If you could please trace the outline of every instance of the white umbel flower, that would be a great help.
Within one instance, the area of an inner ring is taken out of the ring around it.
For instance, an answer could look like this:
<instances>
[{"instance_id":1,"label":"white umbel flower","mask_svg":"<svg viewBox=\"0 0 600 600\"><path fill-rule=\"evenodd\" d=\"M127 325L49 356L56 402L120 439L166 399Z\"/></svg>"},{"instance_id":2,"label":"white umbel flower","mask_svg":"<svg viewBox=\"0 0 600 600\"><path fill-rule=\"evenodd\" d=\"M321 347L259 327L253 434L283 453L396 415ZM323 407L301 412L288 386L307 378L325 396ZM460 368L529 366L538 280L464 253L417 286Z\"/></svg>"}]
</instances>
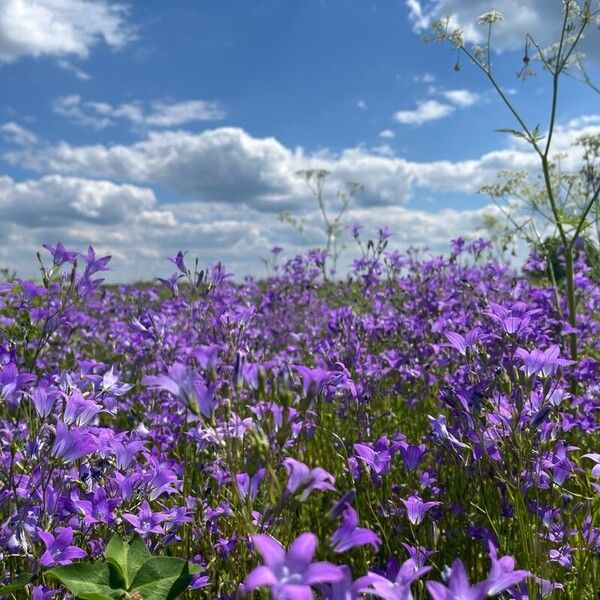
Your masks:
<instances>
[{"instance_id":1,"label":"white umbel flower","mask_svg":"<svg viewBox=\"0 0 600 600\"><path fill-rule=\"evenodd\" d=\"M503 20L504 18L503 14L497 10L493 10L479 16L478 20L480 24L492 24Z\"/></svg>"}]
</instances>

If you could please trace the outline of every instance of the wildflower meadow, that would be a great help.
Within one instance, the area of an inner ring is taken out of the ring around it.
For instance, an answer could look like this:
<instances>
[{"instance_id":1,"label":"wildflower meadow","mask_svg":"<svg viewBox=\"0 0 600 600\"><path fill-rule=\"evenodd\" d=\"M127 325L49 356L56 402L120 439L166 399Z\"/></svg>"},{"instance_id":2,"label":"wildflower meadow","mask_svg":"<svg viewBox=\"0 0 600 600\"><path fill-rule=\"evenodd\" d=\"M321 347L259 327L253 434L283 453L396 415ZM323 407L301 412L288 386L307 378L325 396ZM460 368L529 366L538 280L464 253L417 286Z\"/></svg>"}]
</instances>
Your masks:
<instances>
[{"instance_id":1,"label":"wildflower meadow","mask_svg":"<svg viewBox=\"0 0 600 600\"><path fill-rule=\"evenodd\" d=\"M545 50L528 34L519 78L531 77L533 60L551 81L548 122L534 127L517 109L518 95L503 88L496 75L492 33L504 16L495 9L478 17L487 41L472 48L452 17L429 22L419 1L409 4L415 28L428 21L430 41L451 44L458 72L467 63L491 85L518 129L501 129L529 151L526 172L504 171L483 189L499 207L486 223L489 240L468 233L449 241L445 253L393 246L394 229L347 224L348 211L362 190L360 181L342 181L332 204L325 186L330 170L310 167L296 172L307 184L322 225L322 248L286 255L280 245L272 248L265 276L236 277L223 263L207 264L184 249L164 261L158 279L119 285L105 282L112 256L48 239L38 253L39 277L22 277L8 266L0 274L0 597L15 600L170 600L177 597L219 600L362 600L596 599L600 597L600 132L587 131L574 142L580 163L555 155L551 141L561 134L557 113L559 80L569 74L599 94L576 49L590 28L600 26L600 7L587 0L564 0L560 42ZM111 125L108 114L143 122L142 103L118 109L70 95L61 111L87 125L83 108L106 118L91 121L98 131ZM153 210L153 191L146 189L132 216L177 238L175 214ZM464 89L444 92L455 104L423 102L416 117L437 119L476 102ZM288 210L278 217L300 235L319 228ZM102 206L89 195L77 205L93 222ZM39 141L14 125L6 129L30 150ZM288 166L268 171L253 157L262 184L271 172L283 180ZM186 122L172 113L150 119L158 127ZM263 205L277 204L282 184L276 181ZM126 147L108 161L126 172ZM66 208L40 223L57 223L71 212ZM57 14L71 18L67 3L54 3ZM521 156L512 148L485 160ZM60 152L70 160L76 150L61 141ZM89 151L94 176L101 147ZM150 142L137 142L135 166ZM126 239L126 221L109 239ZM238 230L231 215L220 232ZM147 172L160 172L158 151ZM101 182L104 190L117 195L117 184ZM228 179L226 159L214 163ZM181 150L176 143L167 153L173 161ZM251 170L243 168L243 181L252 185ZM125 14L125 7L115 7L111 18ZM121 201L115 196L111 227ZM65 177L45 177L58 187ZM190 158L178 176L192 171ZM65 60L62 70L78 72Z\"/></svg>"},{"instance_id":2,"label":"wildflower meadow","mask_svg":"<svg viewBox=\"0 0 600 600\"><path fill-rule=\"evenodd\" d=\"M598 444L600 289L590 278L583 251L576 255L578 361L568 359L566 339L572 330L551 287L533 283L546 264L533 252L521 271L491 259L488 242L455 240L446 258L385 250L390 233L382 228L379 239L365 244L346 279L326 282L322 274L323 252L312 252L275 266L269 279L236 283L221 264L201 271L183 251L170 259L174 273L151 286L102 286L102 272L110 268L109 257L97 257L91 247L83 256L58 244L45 247L41 282L15 279L0 286L0 395L1 399L0 594L15 598L175 598L359 598L412 599L597 597L598 587L600 457Z\"/></svg>"}]
</instances>

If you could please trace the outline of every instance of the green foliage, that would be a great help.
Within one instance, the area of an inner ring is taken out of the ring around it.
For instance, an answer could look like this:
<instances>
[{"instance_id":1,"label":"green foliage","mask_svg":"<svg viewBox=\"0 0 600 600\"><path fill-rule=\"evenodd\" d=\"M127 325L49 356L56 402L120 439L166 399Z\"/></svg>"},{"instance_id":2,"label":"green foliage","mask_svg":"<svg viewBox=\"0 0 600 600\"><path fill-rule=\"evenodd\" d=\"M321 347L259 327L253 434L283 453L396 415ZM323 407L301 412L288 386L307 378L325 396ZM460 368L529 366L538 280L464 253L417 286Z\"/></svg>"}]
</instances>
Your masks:
<instances>
[{"instance_id":1,"label":"green foliage","mask_svg":"<svg viewBox=\"0 0 600 600\"><path fill-rule=\"evenodd\" d=\"M89 563L82 562L55 568L47 572L46 576L57 579L77 598L84 600L107 600L123 598L126 594L146 600L172 600L185 591L195 573L200 572L201 568L183 559L175 557L152 556L148 550L144 541L140 536L135 536L131 542L126 543L116 534L109 542L104 553L106 560Z\"/></svg>"},{"instance_id":2,"label":"green foliage","mask_svg":"<svg viewBox=\"0 0 600 600\"><path fill-rule=\"evenodd\" d=\"M0 595L10 594L14 592L22 589L33 579L34 575L30 573L26 572L18 575L8 584L4 585L0 585Z\"/></svg>"}]
</instances>

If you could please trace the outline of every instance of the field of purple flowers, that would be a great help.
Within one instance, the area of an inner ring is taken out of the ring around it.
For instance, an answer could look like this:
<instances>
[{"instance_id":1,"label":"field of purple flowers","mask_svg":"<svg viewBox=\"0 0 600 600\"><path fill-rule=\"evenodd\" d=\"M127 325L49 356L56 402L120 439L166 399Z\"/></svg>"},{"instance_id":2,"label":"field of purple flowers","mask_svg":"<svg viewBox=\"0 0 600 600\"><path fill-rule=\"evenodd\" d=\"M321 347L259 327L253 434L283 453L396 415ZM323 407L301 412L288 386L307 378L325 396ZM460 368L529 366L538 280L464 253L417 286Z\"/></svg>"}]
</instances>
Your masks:
<instances>
[{"instance_id":1,"label":"field of purple flowers","mask_svg":"<svg viewBox=\"0 0 600 600\"><path fill-rule=\"evenodd\" d=\"M151 286L101 286L110 259L51 246L39 283L17 279L0 284L0 596L40 600L54 598L162 600L181 597L351 600L372 597L387 599L597 598L600 588L600 438L598 434L600 399L600 291L582 257L577 261L577 330L567 323L560 293L543 283L544 262L533 254L520 273L489 258L487 243L455 240L447 258L386 251L387 233L381 230L379 240L361 245L362 254L344 281L324 280L323 253L313 252L276 267L268 279L236 283L220 264L204 271L182 252L172 259L174 275ZM569 359L567 335L577 334L578 360Z\"/></svg>"}]
</instances>

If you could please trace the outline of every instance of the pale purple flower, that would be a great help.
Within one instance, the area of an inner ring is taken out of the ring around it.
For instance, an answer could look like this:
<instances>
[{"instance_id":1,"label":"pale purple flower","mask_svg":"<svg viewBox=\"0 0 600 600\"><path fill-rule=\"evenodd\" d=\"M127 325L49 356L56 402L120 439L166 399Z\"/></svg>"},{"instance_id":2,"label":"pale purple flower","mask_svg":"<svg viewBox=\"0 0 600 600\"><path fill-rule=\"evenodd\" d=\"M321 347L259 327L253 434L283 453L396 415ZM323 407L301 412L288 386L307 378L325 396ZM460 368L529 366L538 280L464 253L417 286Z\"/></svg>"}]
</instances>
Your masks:
<instances>
[{"instance_id":1,"label":"pale purple flower","mask_svg":"<svg viewBox=\"0 0 600 600\"><path fill-rule=\"evenodd\" d=\"M408 558L400 567L396 561L392 561L392 569L388 570L388 578L372 572L368 573L370 587L363 588L362 592L377 596L386 600L413 600L413 596L411 590L411 585L431 569L431 567L419 567L412 558Z\"/></svg>"},{"instance_id":2,"label":"pale purple flower","mask_svg":"<svg viewBox=\"0 0 600 600\"><path fill-rule=\"evenodd\" d=\"M439 501L424 501L417 495L413 495L406 499L401 499L406 508L408 520L414 525L417 525L421 523L425 517L426 513L432 508L441 504Z\"/></svg>"},{"instance_id":3,"label":"pale purple flower","mask_svg":"<svg viewBox=\"0 0 600 600\"><path fill-rule=\"evenodd\" d=\"M493 543L489 541L488 545L491 562L491 570L486 581L487 585L487 595L490 596L496 595L519 583L531 575L527 570L515 570L516 562L514 558L510 556L497 557L497 550Z\"/></svg>"},{"instance_id":4,"label":"pale purple flower","mask_svg":"<svg viewBox=\"0 0 600 600\"><path fill-rule=\"evenodd\" d=\"M470 585L466 571L462 562L460 559L456 559L452 565L448 585L446 586L438 582L428 581L426 585L428 592L433 600L486 600L488 585L487 581L480 582L472 586Z\"/></svg>"},{"instance_id":5,"label":"pale purple flower","mask_svg":"<svg viewBox=\"0 0 600 600\"><path fill-rule=\"evenodd\" d=\"M312 533L307 532L300 535L293 541L287 553L282 545L270 535L256 535L251 538L254 545L263 558L264 564L255 568L247 577L245 583L245 590L250 591L263 586L270 586L273 600L309 600L313 598L311 586L321 583L330 583L342 580L344 576L342 568L328 562L312 562L317 546L317 537Z\"/></svg>"},{"instance_id":6,"label":"pale purple flower","mask_svg":"<svg viewBox=\"0 0 600 600\"><path fill-rule=\"evenodd\" d=\"M335 490L335 477L321 467L311 469L303 463L292 458L288 458L283 462L288 473L288 481L286 485L287 492L291 494L301 491L300 500L305 501L313 490Z\"/></svg>"},{"instance_id":7,"label":"pale purple flower","mask_svg":"<svg viewBox=\"0 0 600 600\"><path fill-rule=\"evenodd\" d=\"M555 373L558 367L572 365L574 361L559 358L560 350L559 345L554 345L544 351L535 348L530 352L522 348L517 348L515 355L523 360L522 370L529 376L540 374L543 377L549 377Z\"/></svg>"}]
</instances>

